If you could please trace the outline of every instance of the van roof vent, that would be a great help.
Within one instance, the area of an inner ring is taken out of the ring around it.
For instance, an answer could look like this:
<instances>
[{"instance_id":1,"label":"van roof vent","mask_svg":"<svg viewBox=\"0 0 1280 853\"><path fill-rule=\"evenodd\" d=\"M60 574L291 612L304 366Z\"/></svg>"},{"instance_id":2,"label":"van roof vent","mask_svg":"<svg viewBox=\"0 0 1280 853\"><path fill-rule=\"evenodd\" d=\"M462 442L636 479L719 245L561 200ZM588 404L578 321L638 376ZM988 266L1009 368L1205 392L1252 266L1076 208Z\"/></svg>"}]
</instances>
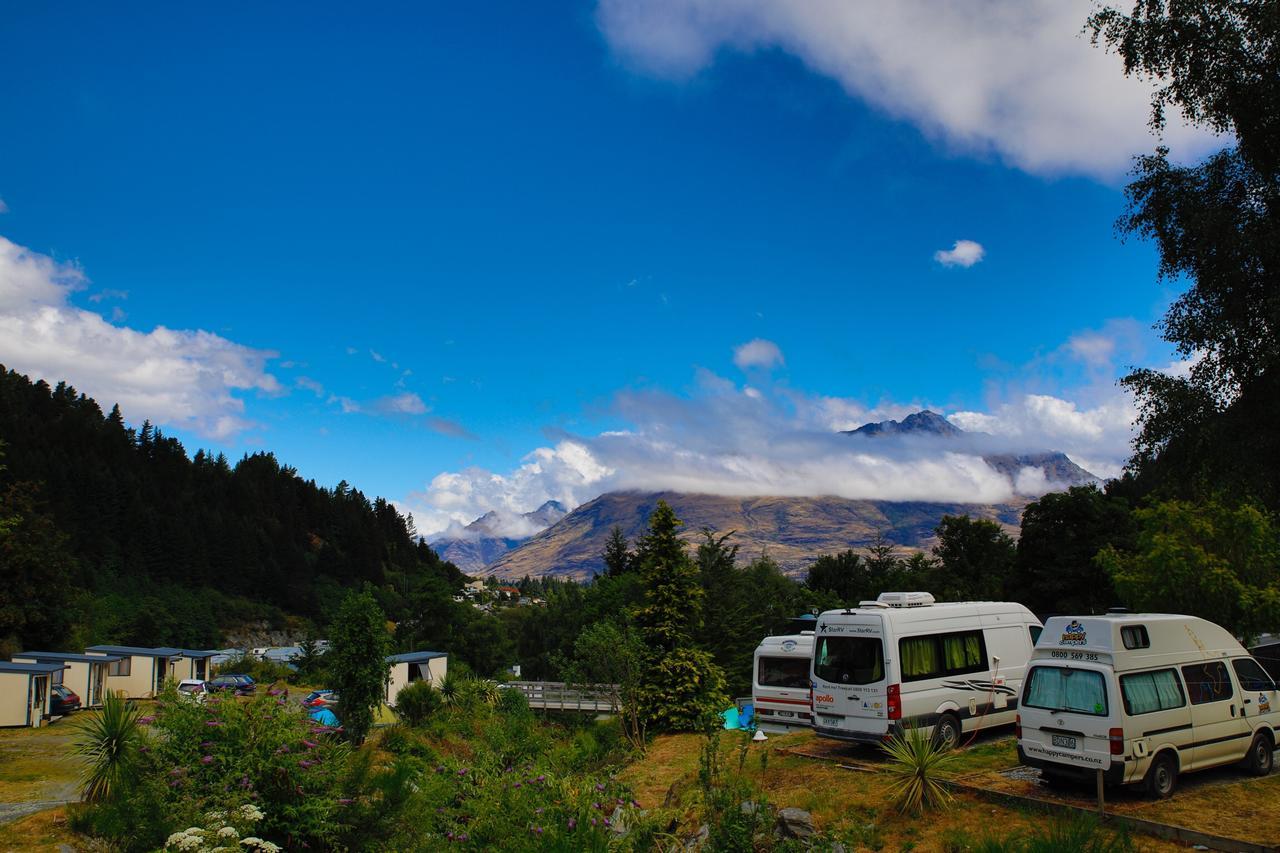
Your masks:
<instances>
[{"instance_id":1,"label":"van roof vent","mask_svg":"<svg viewBox=\"0 0 1280 853\"><path fill-rule=\"evenodd\" d=\"M929 606L935 604L935 597L929 592L884 592L879 595L877 601L885 606L907 608Z\"/></svg>"},{"instance_id":2,"label":"van roof vent","mask_svg":"<svg viewBox=\"0 0 1280 853\"><path fill-rule=\"evenodd\" d=\"M858 607L861 608L887 608L889 605L881 601L875 601L865 600L859 602Z\"/></svg>"}]
</instances>

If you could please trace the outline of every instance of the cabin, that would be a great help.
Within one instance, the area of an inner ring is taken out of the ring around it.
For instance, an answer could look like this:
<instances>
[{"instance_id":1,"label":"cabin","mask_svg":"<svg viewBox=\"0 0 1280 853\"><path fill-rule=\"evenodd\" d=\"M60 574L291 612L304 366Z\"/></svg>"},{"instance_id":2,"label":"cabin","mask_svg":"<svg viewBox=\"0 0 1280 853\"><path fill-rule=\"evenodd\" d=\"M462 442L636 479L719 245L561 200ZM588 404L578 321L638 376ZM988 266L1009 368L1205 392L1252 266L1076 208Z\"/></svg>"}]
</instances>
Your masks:
<instances>
[{"instance_id":1,"label":"cabin","mask_svg":"<svg viewBox=\"0 0 1280 853\"><path fill-rule=\"evenodd\" d=\"M106 689L114 693L120 693L126 698L154 698L162 688L165 681L178 678L178 665L183 656L183 650L176 648L161 647L155 648L106 645L98 645L85 649L87 654L107 657L114 656L120 659L108 664L106 684Z\"/></svg>"},{"instance_id":2,"label":"cabin","mask_svg":"<svg viewBox=\"0 0 1280 853\"><path fill-rule=\"evenodd\" d=\"M175 678L179 680L207 680L212 677L213 659L220 654L218 650L203 650L181 649L182 658L177 663Z\"/></svg>"},{"instance_id":3,"label":"cabin","mask_svg":"<svg viewBox=\"0 0 1280 853\"><path fill-rule=\"evenodd\" d=\"M387 704L394 704L394 699L403 688L416 681L426 681L438 687L443 681L447 673L447 653L432 651L419 651L394 655L385 658L391 667L385 695Z\"/></svg>"},{"instance_id":4,"label":"cabin","mask_svg":"<svg viewBox=\"0 0 1280 853\"><path fill-rule=\"evenodd\" d=\"M62 652L25 651L13 657L14 662L65 664L65 669L53 674L50 686L62 684L79 696L83 708L99 707L104 701L107 673L109 665L122 659L120 656L110 655L105 656Z\"/></svg>"},{"instance_id":5,"label":"cabin","mask_svg":"<svg viewBox=\"0 0 1280 853\"><path fill-rule=\"evenodd\" d=\"M0 727L39 727L49 714L51 697L50 692L54 675L63 672L64 663L40 663L0 661Z\"/></svg>"}]
</instances>

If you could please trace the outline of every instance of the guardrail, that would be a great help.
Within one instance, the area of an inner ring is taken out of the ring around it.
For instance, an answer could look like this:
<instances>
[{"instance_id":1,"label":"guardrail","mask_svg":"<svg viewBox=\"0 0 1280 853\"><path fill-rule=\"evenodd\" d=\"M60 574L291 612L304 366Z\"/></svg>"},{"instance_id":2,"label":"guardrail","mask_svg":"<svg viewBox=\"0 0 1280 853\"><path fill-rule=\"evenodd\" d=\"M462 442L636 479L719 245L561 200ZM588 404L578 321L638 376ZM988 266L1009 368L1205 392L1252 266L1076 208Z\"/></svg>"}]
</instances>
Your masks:
<instances>
[{"instance_id":1,"label":"guardrail","mask_svg":"<svg viewBox=\"0 0 1280 853\"><path fill-rule=\"evenodd\" d=\"M562 682L537 682L515 681L502 684L504 688L517 689L526 697L531 708L546 710L569 711L588 713L617 713L613 698L616 694L616 687L609 685L591 685L580 687L574 687Z\"/></svg>"}]
</instances>

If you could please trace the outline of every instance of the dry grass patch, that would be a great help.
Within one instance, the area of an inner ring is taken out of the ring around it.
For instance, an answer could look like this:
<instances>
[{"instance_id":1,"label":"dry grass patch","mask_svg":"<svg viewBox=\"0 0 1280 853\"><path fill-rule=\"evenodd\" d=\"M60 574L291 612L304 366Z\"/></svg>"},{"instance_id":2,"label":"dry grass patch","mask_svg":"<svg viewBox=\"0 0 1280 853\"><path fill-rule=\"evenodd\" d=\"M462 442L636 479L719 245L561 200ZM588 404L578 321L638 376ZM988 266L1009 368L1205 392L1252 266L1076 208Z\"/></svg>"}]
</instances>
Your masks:
<instances>
[{"instance_id":1,"label":"dry grass patch","mask_svg":"<svg viewBox=\"0 0 1280 853\"><path fill-rule=\"evenodd\" d=\"M0 826L0 851L31 851L35 853L58 853L65 849L82 850L87 840L68 829L65 809L59 808L39 812Z\"/></svg>"},{"instance_id":2,"label":"dry grass patch","mask_svg":"<svg viewBox=\"0 0 1280 853\"><path fill-rule=\"evenodd\" d=\"M51 725L36 729L0 729L0 803L26 802L70 799L75 797L82 764L71 753L71 745L76 733L76 722L84 717L79 714ZM81 712L85 715L93 712Z\"/></svg>"}]
</instances>

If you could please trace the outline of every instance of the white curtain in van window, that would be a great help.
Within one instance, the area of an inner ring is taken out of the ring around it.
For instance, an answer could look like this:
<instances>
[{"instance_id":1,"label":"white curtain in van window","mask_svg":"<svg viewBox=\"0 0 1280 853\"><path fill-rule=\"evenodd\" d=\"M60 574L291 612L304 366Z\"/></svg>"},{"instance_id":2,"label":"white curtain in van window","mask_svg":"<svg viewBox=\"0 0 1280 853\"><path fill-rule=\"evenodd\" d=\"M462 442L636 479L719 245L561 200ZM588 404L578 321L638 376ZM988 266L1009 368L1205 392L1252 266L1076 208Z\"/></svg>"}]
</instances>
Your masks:
<instances>
[{"instance_id":1,"label":"white curtain in van window","mask_svg":"<svg viewBox=\"0 0 1280 853\"><path fill-rule=\"evenodd\" d=\"M1121 687L1128 712L1133 715L1181 707L1184 703L1181 686L1173 670L1163 670L1124 676L1121 680Z\"/></svg>"},{"instance_id":2,"label":"white curtain in van window","mask_svg":"<svg viewBox=\"0 0 1280 853\"><path fill-rule=\"evenodd\" d=\"M1100 673L1084 670L1074 670L1057 667L1037 667L1032 670L1031 682L1028 688L1026 705L1045 709L1103 715L1106 707L1104 682Z\"/></svg>"}]
</instances>

